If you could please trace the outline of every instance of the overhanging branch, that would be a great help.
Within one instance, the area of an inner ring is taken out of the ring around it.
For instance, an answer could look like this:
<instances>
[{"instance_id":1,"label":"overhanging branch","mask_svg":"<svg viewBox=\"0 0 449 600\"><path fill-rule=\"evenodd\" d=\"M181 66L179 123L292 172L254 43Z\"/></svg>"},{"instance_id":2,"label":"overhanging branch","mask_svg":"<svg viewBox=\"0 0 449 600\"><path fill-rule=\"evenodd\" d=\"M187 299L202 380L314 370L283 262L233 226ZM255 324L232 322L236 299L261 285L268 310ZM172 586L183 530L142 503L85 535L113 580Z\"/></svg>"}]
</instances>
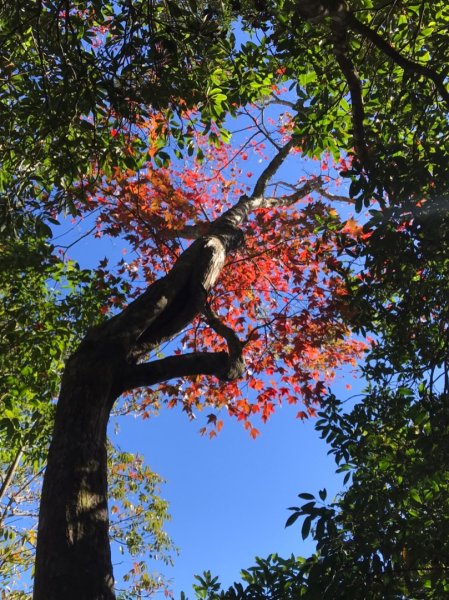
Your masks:
<instances>
[{"instance_id":1,"label":"overhanging branch","mask_svg":"<svg viewBox=\"0 0 449 600\"><path fill-rule=\"evenodd\" d=\"M176 356L172 356L162 359L146 363L135 365L128 365L124 370L119 386L120 388L119 393L130 391L136 388L152 386L169 380L187 376L204 375L211 375L223 380L230 380L229 374L230 358L226 352L194 352Z\"/></svg>"},{"instance_id":2,"label":"overhanging branch","mask_svg":"<svg viewBox=\"0 0 449 600\"><path fill-rule=\"evenodd\" d=\"M354 147L357 155L362 165L366 171L370 171L370 159L367 147L364 123L365 115L362 91L362 86L354 65L348 53L347 34L345 23L333 20L331 26L334 55L348 86L351 99L351 104L353 131Z\"/></svg>"}]
</instances>

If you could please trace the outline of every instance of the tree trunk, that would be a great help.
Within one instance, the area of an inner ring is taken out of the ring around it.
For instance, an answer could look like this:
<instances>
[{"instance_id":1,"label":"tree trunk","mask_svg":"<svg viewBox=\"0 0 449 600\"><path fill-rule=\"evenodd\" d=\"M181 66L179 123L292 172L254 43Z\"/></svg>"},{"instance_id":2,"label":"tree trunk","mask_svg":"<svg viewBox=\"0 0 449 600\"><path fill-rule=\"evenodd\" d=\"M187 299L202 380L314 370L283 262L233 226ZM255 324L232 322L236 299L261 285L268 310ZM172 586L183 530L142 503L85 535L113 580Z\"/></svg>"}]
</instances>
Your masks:
<instances>
[{"instance_id":1,"label":"tree trunk","mask_svg":"<svg viewBox=\"0 0 449 600\"><path fill-rule=\"evenodd\" d=\"M122 312L101 325L90 330L77 351L67 363L55 416L55 426L49 453L40 506L35 575L34 600L110 600L115 598L108 532L107 485L107 423L115 399L126 389L155 384L176 377L204 373L227 379L241 376L243 369L240 345L224 325L223 332L229 337L230 353L194 353L157 360L144 364L136 364L148 351L184 328L202 308L205 296L220 274L229 244L237 234L227 231L219 235L200 239L182 254L168 275L154 283Z\"/></svg>"},{"instance_id":2,"label":"tree trunk","mask_svg":"<svg viewBox=\"0 0 449 600\"><path fill-rule=\"evenodd\" d=\"M35 576L34 600L109 600L114 599L112 567L108 535L106 430L110 411L114 400L114 373L118 370L117 359L101 344L96 347L84 343L68 362L63 379L61 393L57 407L54 432L48 456L48 464L45 475L40 508Z\"/></svg>"}]
</instances>

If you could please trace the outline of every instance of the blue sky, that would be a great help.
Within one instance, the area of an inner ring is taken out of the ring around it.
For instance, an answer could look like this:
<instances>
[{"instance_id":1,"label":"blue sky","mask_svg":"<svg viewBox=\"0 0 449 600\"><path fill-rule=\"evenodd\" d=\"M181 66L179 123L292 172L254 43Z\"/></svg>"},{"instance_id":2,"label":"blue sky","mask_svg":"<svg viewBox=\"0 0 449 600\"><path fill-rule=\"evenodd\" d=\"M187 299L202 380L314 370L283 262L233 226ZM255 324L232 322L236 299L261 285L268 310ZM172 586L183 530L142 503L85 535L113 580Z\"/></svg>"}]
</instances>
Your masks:
<instances>
[{"instance_id":1,"label":"blue sky","mask_svg":"<svg viewBox=\"0 0 449 600\"><path fill-rule=\"evenodd\" d=\"M265 557L274 551L284 557L291 554L306 555L314 549L310 540L302 541L299 522L288 529L283 528L289 514L287 507L302 502L297 497L298 493L306 491L316 494L325 486L331 499L341 488L342 477L336 475L333 459L327 455L327 447L314 430L313 419L303 423L295 418L295 407L284 406L273 415L267 425L261 427L261 435L254 441L238 422L228 419L218 437L211 440L198 434L200 424L195 421L191 422L178 410L164 410L156 418L144 421L130 416L121 418L119 439L124 449L142 454L150 466L168 481L162 491L163 498L168 499L173 520L167 527L180 551L173 568L162 570L171 580L176 599L183 590L192 599L191 586L194 581L194 574L209 569L227 586L239 578L239 570L253 565L255 556ZM342 396L347 396L346 383L354 384L352 375L342 376L334 387Z\"/></svg>"}]
</instances>

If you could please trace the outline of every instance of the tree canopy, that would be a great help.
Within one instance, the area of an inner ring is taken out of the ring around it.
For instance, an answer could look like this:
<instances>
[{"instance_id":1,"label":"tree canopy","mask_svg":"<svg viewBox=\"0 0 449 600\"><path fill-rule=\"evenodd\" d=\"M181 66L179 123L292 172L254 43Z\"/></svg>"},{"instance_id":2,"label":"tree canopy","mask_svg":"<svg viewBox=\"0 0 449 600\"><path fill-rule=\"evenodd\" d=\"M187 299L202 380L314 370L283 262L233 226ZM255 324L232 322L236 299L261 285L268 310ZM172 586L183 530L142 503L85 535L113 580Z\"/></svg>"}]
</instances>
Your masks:
<instances>
[{"instance_id":1,"label":"tree canopy","mask_svg":"<svg viewBox=\"0 0 449 600\"><path fill-rule=\"evenodd\" d=\"M186 412L205 404L214 408L208 423L216 433L222 425L214 409L228 409L256 436L251 418L256 413L267 419L278 401L305 401L304 417L318 409L335 366L358 357L362 344L348 337L351 330L377 336L366 372L373 383L360 408L344 418L331 396L321 419L334 420L345 432L328 438L335 453L355 460L352 486L338 502L317 513L314 504L293 514L306 516L304 532L318 518L315 532L323 557L346 539L357 540L351 513L377 487L396 490L388 464L379 475L373 470L380 442L376 422L389 431L386 448L394 448L399 437L419 436L398 496L385 500L396 510L399 497L410 517L390 549L381 548L371 535L354 549L355 565L391 572L407 563L424 573L436 560L424 542L405 543L408 524L427 518L431 529L438 516L421 514L418 497L443 505L445 473L435 473L438 490L423 476L415 489L408 485L431 448L441 448L437 433L445 421L434 405L444 406L447 393L447 242L448 120L447 55L449 10L444 2L322 1L115 1L59 2L4 2L0 10L0 145L1 233L2 416L0 430L6 475L1 482L3 493L22 466L40 470L54 424L42 499L36 574L36 600L56 598L62 593L95 598L114 598L108 539L106 426L111 409L120 394L149 386L153 388L136 407L144 413L163 398L171 405L180 404ZM97 235L122 236L138 257L112 272L106 261L90 272L65 259L52 237L68 213L75 219L96 218ZM284 178L285 167L296 159L325 161L310 177ZM243 118L249 139L230 146L231 117ZM241 167L249 149L260 154L264 166L254 175ZM403 576L396 589L419 595L428 583ZM342 199L361 215L344 221L333 208ZM320 586L335 586L335 562L320 572ZM398 529L399 516L393 511L383 525ZM435 593L445 590L445 579L430 584ZM161 358L162 345L169 342L173 355ZM338 190L334 184L338 175L349 183ZM53 407L65 362L59 403ZM308 561L307 582L316 573Z\"/></svg>"},{"instance_id":2,"label":"tree canopy","mask_svg":"<svg viewBox=\"0 0 449 600\"><path fill-rule=\"evenodd\" d=\"M278 78L290 81L296 95L295 133L305 154L355 152L358 159L353 167L353 196L369 202L375 191L381 199L386 191L390 200L429 193L436 178L442 186L447 174L447 90L445 86L447 5L443 2L306 2L283 1L262 3L248 0L233 2L172 1L134 2L21 2L2 5L2 68L4 83L2 95L2 183L10 202L55 191L62 205L70 199L67 190L81 177L94 184L101 169L133 160L111 133L125 123L136 123L154 109L168 110L169 117L185 106L198 106L205 122L217 121L265 93ZM251 38L237 42L232 24L238 17ZM169 132L184 144L186 131L173 124ZM138 157L146 145L137 135L131 139Z\"/></svg>"}]
</instances>

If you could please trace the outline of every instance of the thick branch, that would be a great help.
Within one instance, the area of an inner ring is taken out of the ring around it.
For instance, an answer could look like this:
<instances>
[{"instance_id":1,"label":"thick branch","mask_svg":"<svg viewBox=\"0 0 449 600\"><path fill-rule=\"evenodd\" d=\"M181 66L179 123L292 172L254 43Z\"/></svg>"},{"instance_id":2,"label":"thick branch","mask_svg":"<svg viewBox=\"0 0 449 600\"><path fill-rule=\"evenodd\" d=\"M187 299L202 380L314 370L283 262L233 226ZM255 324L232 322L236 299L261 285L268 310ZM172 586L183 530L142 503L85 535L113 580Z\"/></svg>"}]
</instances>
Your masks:
<instances>
[{"instance_id":1,"label":"thick branch","mask_svg":"<svg viewBox=\"0 0 449 600\"><path fill-rule=\"evenodd\" d=\"M354 146L359 159L366 171L370 171L370 160L366 142L364 122L365 115L362 92L362 86L354 65L348 54L347 35L345 24L337 21L332 21L331 26L333 41L334 55L347 83L351 98L351 104Z\"/></svg>"},{"instance_id":2,"label":"thick branch","mask_svg":"<svg viewBox=\"0 0 449 600\"><path fill-rule=\"evenodd\" d=\"M243 374L245 366L242 354L243 345L234 330L222 322L217 314L211 309L210 305L206 302L204 307L203 312L209 325L214 331L225 339L227 343L229 351L229 367L226 376L226 380L235 380Z\"/></svg>"},{"instance_id":3,"label":"thick branch","mask_svg":"<svg viewBox=\"0 0 449 600\"><path fill-rule=\"evenodd\" d=\"M241 234L238 230L229 228L212 231L210 235L198 239L181 255L167 275L149 286L144 293L119 314L100 326L91 330L85 340L86 344L106 339L113 343L117 351L122 352L127 360L137 358L155 346L179 332L200 312L204 303L204 291L209 291L214 285L224 264L227 253L234 247L241 238Z\"/></svg>"},{"instance_id":4,"label":"thick branch","mask_svg":"<svg viewBox=\"0 0 449 600\"><path fill-rule=\"evenodd\" d=\"M197 245L197 252L191 256L196 257L193 263L184 265L183 277L188 276L185 285L178 285L176 278L170 280L170 284L175 287L176 294L160 315L157 320L151 323L138 339L133 352L134 357L139 357L155 346L177 334L188 325L203 308L207 294L214 285L218 278L224 265L227 254L236 245L242 236L241 232L237 229L232 231L214 231L213 234L199 240L191 246ZM168 279L181 262L183 254L167 277Z\"/></svg>"},{"instance_id":5,"label":"thick branch","mask_svg":"<svg viewBox=\"0 0 449 600\"><path fill-rule=\"evenodd\" d=\"M445 86L443 77L432 69L426 66L416 62L404 56L383 39L378 33L360 21L352 14L348 13L346 20L347 25L356 32L361 34L364 38L368 39L380 50L395 62L399 66L406 70L431 80L434 84L440 95L449 107L449 92Z\"/></svg>"},{"instance_id":6,"label":"thick branch","mask_svg":"<svg viewBox=\"0 0 449 600\"><path fill-rule=\"evenodd\" d=\"M129 365L124 371L122 380L120 393L140 387L152 386L162 382L181 377L199 375L212 375L222 380L230 380L229 374L230 360L229 355L225 352L195 352L177 356L173 356L143 364L135 365Z\"/></svg>"}]
</instances>

